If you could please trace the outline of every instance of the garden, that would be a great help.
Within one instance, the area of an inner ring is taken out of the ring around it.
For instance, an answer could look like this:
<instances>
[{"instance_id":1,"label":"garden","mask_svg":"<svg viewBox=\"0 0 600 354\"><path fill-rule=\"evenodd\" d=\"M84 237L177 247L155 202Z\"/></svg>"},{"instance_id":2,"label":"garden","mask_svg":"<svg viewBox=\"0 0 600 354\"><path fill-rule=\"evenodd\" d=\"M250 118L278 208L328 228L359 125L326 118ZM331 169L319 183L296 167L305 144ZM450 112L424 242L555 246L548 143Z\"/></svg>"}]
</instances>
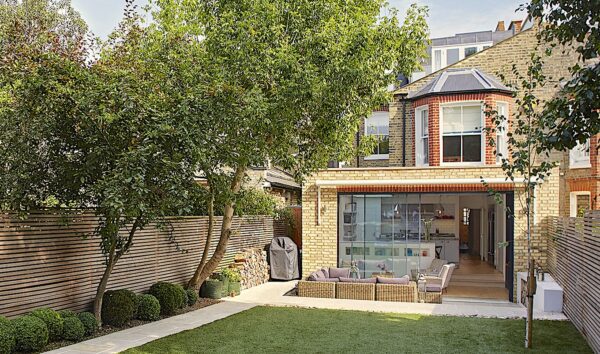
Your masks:
<instances>
[{"instance_id":1,"label":"garden","mask_svg":"<svg viewBox=\"0 0 600 354\"><path fill-rule=\"evenodd\" d=\"M109 290L104 293L101 312L102 327L92 312L76 313L70 310L55 311L49 308L39 308L27 314L10 320L0 315L0 354L37 352L51 350L103 335L192 311L217 303L221 297L239 295L241 287L241 279L239 271L234 268L225 268L217 273L213 273L200 290L201 297L192 289L185 289L181 285L161 281L152 285L145 294L137 294L127 289Z\"/></svg>"}]
</instances>

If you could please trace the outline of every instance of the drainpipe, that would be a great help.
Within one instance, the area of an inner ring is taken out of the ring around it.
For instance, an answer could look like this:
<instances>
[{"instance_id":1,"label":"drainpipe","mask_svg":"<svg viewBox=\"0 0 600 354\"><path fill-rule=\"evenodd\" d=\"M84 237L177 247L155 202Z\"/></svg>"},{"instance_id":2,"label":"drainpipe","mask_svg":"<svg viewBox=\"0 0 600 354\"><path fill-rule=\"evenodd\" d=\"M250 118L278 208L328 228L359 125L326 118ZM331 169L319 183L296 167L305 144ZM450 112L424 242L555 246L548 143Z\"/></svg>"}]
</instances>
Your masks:
<instances>
[{"instance_id":1,"label":"drainpipe","mask_svg":"<svg viewBox=\"0 0 600 354\"><path fill-rule=\"evenodd\" d=\"M403 98L402 103L403 101L402 108L402 118L403 122L402 129L402 166L405 167L406 165L406 113L406 102Z\"/></svg>"}]
</instances>

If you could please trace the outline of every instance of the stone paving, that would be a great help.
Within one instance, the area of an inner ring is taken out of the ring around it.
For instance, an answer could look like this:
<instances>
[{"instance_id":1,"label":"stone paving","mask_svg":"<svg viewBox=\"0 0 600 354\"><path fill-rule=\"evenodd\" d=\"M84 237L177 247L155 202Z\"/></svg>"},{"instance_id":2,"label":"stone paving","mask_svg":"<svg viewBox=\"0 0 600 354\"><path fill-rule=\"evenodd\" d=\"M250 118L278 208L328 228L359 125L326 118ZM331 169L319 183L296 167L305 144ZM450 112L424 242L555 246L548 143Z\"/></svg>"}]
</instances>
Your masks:
<instances>
[{"instance_id":1,"label":"stone paving","mask_svg":"<svg viewBox=\"0 0 600 354\"><path fill-rule=\"evenodd\" d=\"M502 301L468 300L457 298L445 298L442 304L409 303L313 298L305 298L284 295L294 288L296 281L287 282L271 282L243 291L241 295L233 298L225 298L223 302L191 312L96 338L48 352L53 354L94 353L117 353L163 337L201 326L257 306L282 306L379 312L433 315L464 316L492 317L501 318L524 318L526 314L525 308L517 304ZM536 312L533 319L567 320L563 313L540 313Z\"/></svg>"}]
</instances>

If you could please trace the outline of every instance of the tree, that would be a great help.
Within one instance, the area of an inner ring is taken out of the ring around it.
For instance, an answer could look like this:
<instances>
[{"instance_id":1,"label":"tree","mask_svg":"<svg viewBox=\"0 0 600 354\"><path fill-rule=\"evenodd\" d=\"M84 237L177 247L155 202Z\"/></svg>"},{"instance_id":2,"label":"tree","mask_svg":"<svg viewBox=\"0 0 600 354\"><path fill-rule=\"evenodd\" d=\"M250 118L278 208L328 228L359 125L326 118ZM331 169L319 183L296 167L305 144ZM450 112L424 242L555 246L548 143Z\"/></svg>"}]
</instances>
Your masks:
<instances>
[{"instance_id":1,"label":"tree","mask_svg":"<svg viewBox=\"0 0 600 354\"><path fill-rule=\"evenodd\" d=\"M193 1L175 0L157 0L152 2L154 24L149 25L156 59L173 77L169 83L178 94L180 104L171 114L179 116L190 135L194 136L195 162L208 184L209 200L222 205L223 217L215 252L209 257L207 248L188 286L197 288L221 261L232 233L232 219L248 166L261 165L268 160L295 173L298 179L324 166L329 159L346 160L354 154L353 140L361 119L389 98L388 85L393 84L397 73L409 73L419 66L419 59L425 55L425 45L428 34L425 18L426 9L411 6L403 25L398 24L395 10L390 11L390 16L380 16L383 0L342 1L228 0Z\"/></svg>"},{"instance_id":2,"label":"tree","mask_svg":"<svg viewBox=\"0 0 600 354\"><path fill-rule=\"evenodd\" d=\"M532 257L532 248L531 241L533 225L535 195L534 191L537 186L550 176L557 163L551 159L550 151L546 149L545 142L546 129L545 122L542 118L543 112L540 108L545 102L536 96L536 92L545 85L549 78L543 72L544 61L536 49L531 55L531 61L525 74L520 73L513 64L514 84L508 83L504 76L500 75L505 84L514 90L516 113L509 122L509 118L499 114L495 107L486 106L485 115L491 119L493 127L489 127L485 129L488 134L488 145L496 146L495 137L495 131L501 132L506 130L508 152L508 156L502 156L501 152L495 151L501 156L502 168L508 180L521 186L523 193L518 199L525 213L526 221L526 236L528 280L527 299L528 299L525 346L530 349L532 345L533 301L535 279L531 277L535 267L535 263ZM491 193L496 196L497 202L501 203L500 194L490 189ZM514 209L506 211L514 216ZM483 183L487 185L485 181L482 176Z\"/></svg>"},{"instance_id":3,"label":"tree","mask_svg":"<svg viewBox=\"0 0 600 354\"><path fill-rule=\"evenodd\" d=\"M559 95L553 99L546 102L540 116L547 128L544 145L547 150L555 149L561 151L574 148L578 143L583 143L596 134L600 133L600 62L598 58L600 51L600 12L597 1L589 0L533 0L529 3L520 6L533 18L541 20L543 26L538 37L548 45L547 55L557 50L575 50L578 56L579 61L570 65L571 78L565 78L564 86Z\"/></svg>"},{"instance_id":4,"label":"tree","mask_svg":"<svg viewBox=\"0 0 600 354\"><path fill-rule=\"evenodd\" d=\"M192 206L191 198L196 185L193 181L195 166L190 162L191 152L186 150L186 131L177 128L178 117L164 113L171 105L171 97L161 92L161 77L154 66L144 61L148 57L141 55L146 35L129 0L125 18L110 40L99 48L90 48L83 40L84 26L77 27L77 31L63 34L59 31L78 18L65 1L60 3L67 8L54 7L52 1L32 0L12 3L2 8L2 17L11 20L3 24L3 33L8 33L1 57L5 58L0 69L0 84L6 97L0 105L0 156L3 162L0 166L0 198L3 206L15 210L27 210L44 206L49 198L56 200L56 205L64 207L93 207L100 221L93 235L100 237L100 247L105 257L105 269L98 286L94 303L95 316L99 319L103 296L111 273L117 263L132 247L135 234L150 223L163 220L165 216L186 213ZM99 50L100 57L90 62L91 53ZM61 13L72 14L66 20ZM55 22L47 22L47 18L56 18Z\"/></svg>"}]
</instances>

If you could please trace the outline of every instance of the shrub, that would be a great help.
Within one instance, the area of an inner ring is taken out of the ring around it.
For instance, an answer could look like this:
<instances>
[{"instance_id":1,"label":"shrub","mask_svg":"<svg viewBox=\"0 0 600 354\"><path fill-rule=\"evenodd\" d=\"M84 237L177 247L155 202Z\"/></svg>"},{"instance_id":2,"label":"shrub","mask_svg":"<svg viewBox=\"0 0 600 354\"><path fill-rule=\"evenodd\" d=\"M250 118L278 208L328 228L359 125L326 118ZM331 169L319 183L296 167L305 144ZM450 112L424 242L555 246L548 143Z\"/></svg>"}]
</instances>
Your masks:
<instances>
[{"instance_id":1,"label":"shrub","mask_svg":"<svg viewBox=\"0 0 600 354\"><path fill-rule=\"evenodd\" d=\"M221 276L224 277L228 278L230 282L240 282L241 280L241 275L238 269L236 268L224 268L221 272Z\"/></svg>"},{"instance_id":2,"label":"shrub","mask_svg":"<svg viewBox=\"0 0 600 354\"><path fill-rule=\"evenodd\" d=\"M185 290L182 286L178 284L174 284L177 289L178 293L178 296L179 308L183 308L187 306L188 301L187 294Z\"/></svg>"},{"instance_id":3,"label":"shrub","mask_svg":"<svg viewBox=\"0 0 600 354\"><path fill-rule=\"evenodd\" d=\"M166 282L157 282L151 286L149 293L157 298L160 304L160 310L162 315L171 315L175 313L175 310L182 307L182 302L185 300L179 288L174 284Z\"/></svg>"},{"instance_id":4,"label":"shrub","mask_svg":"<svg viewBox=\"0 0 600 354\"><path fill-rule=\"evenodd\" d=\"M138 296L138 309L137 314L138 319L142 320L151 321L159 320L161 307L159 301L154 295L145 294Z\"/></svg>"},{"instance_id":5,"label":"shrub","mask_svg":"<svg viewBox=\"0 0 600 354\"><path fill-rule=\"evenodd\" d=\"M77 317L82 323L84 327L85 331L85 335L89 336L90 335L94 334L97 330L99 326L99 325L93 313L87 312L82 312L77 315Z\"/></svg>"},{"instance_id":6,"label":"shrub","mask_svg":"<svg viewBox=\"0 0 600 354\"><path fill-rule=\"evenodd\" d=\"M14 329L12 324L9 320L2 316L0 316L0 353L4 354L5 353L10 353L14 350L16 341L15 336Z\"/></svg>"},{"instance_id":7,"label":"shrub","mask_svg":"<svg viewBox=\"0 0 600 354\"><path fill-rule=\"evenodd\" d=\"M130 297L134 304L134 312L132 318L136 318L137 316L138 300L138 295L136 295L133 291L126 289L121 289L120 291L124 292L126 294Z\"/></svg>"},{"instance_id":8,"label":"shrub","mask_svg":"<svg viewBox=\"0 0 600 354\"><path fill-rule=\"evenodd\" d=\"M76 342L81 340L85 335L85 328L82 322L78 317L69 317L64 320L64 324L63 337L66 340L72 341Z\"/></svg>"},{"instance_id":9,"label":"shrub","mask_svg":"<svg viewBox=\"0 0 600 354\"><path fill-rule=\"evenodd\" d=\"M16 342L15 350L23 352L30 352L39 351L48 343L49 333L44 321L37 317L31 315L27 315L18 318L12 321Z\"/></svg>"},{"instance_id":10,"label":"shrub","mask_svg":"<svg viewBox=\"0 0 600 354\"><path fill-rule=\"evenodd\" d=\"M106 291L103 296L103 302L101 312L102 321L107 324L113 326L122 326L130 320L132 319L135 312L135 302L132 298L129 291L119 290L112 291Z\"/></svg>"},{"instance_id":11,"label":"shrub","mask_svg":"<svg viewBox=\"0 0 600 354\"><path fill-rule=\"evenodd\" d=\"M59 313L51 309L47 308L41 308L35 310L31 312L31 315L36 317L40 319L45 323L48 330L49 341L55 341L60 339L63 331L63 320Z\"/></svg>"},{"instance_id":12,"label":"shrub","mask_svg":"<svg viewBox=\"0 0 600 354\"><path fill-rule=\"evenodd\" d=\"M197 303L199 296L197 292L195 290L191 289L187 289L186 292L187 298L187 302L188 306L191 306Z\"/></svg>"},{"instance_id":13,"label":"shrub","mask_svg":"<svg viewBox=\"0 0 600 354\"><path fill-rule=\"evenodd\" d=\"M74 317L78 315L74 312L74 311L66 309L64 310L62 310L58 311L59 315L64 319L68 318L69 317Z\"/></svg>"}]
</instances>

